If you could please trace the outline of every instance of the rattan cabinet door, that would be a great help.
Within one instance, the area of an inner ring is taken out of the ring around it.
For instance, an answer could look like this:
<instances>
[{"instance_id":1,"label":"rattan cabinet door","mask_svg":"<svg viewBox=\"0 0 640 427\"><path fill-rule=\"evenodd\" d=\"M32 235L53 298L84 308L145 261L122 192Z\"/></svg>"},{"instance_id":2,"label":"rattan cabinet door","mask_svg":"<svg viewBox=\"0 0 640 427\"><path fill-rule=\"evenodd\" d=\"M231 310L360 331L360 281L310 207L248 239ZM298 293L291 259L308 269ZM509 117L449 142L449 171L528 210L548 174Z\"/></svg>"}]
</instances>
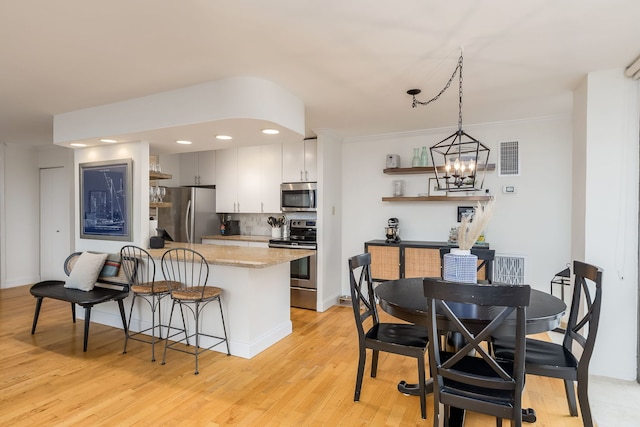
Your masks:
<instances>
[{"instance_id":1,"label":"rattan cabinet door","mask_svg":"<svg viewBox=\"0 0 640 427\"><path fill-rule=\"evenodd\" d=\"M404 247L404 278L429 277L441 277L441 265L439 249L435 248Z\"/></svg>"},{"instance_id":2,"label":"rattan cabinet door","mask_svg":"<svg viewBox=\"0 0 640 427\"><path fill-rule=\"evenodd\" d=\"M400 278L400 248L397 246L387 246L367 245L366 249L371 255L371 271L372 279L377 281L384 280L395 280Z\"/></svg>"}]
</instances>

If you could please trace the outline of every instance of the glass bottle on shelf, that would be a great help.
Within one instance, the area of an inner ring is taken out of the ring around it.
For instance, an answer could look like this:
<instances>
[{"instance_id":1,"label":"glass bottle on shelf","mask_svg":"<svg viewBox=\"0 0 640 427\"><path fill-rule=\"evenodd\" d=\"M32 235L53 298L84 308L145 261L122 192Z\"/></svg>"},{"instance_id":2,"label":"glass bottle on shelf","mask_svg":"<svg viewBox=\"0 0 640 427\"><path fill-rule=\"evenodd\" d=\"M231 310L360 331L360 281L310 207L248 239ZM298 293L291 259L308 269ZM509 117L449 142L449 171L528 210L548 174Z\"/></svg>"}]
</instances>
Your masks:
<instances>
[{"instance_id":1,"label":"glass bottle on shelf","mask_svg":"<svg viewBox=\"0 0 640 427\"><path fill-rule=\"evenodd\" d=\"M419 148L414 148L414 152L412 162L412 167L417 167L421 166L421 159L420 155Z\"/></svg>"},{"instance_id":2,"label":"glass bottle on shelf","mask_svg":"<svg viewBox=\"0 0 640 427\"><path fill-rule=\"evenodd\" d=\"M426 147L423 146L421 151L420 158L420 166L425 167L428 165L428 156Z\"/></svg>"}]
</instances>

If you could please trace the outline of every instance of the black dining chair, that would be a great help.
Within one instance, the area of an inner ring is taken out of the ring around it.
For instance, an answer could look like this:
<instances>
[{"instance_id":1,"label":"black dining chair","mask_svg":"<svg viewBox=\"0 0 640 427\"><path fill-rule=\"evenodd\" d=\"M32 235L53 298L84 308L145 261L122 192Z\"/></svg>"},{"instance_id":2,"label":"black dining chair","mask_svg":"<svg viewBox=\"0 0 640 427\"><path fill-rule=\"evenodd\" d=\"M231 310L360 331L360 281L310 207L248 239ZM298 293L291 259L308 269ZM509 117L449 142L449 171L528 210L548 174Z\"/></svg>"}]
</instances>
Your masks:
<instances>
[{"instance_id":1,"label":"black dining chair","mask_svg":"<svg viewBox=\"0 0 640 427\"><path fill-rule=\"evenodd\" d=\"M573 261L574 284L573 294L568 321L562 344L557 344L550 342L533 339L526 339L526 349L525 370L527 374L563 379L570 413L573 417L578 415L574 385L577 380L578 398L584 426L594 426L588 396L588 370L595 343L598 328L602 298L602 270L595 266L578 261ZM493 341L493 346L496 357L514 359L514 343L510 337L496 337ZM582 353L576 352L576 347L581 347ZM581 301L583 304L583 313L581 313Z\"/></svg>"},{"instance_id":2,"label":"black dining chair","mask_svg":"<svg viewBox=\"0 0 640 427\"><path fill-rule=\"evenodd\" d=\"M378 315L370 269L371 263L371 253L365 253L349 258L348 262L350 273L350 287L352 304L358 334L359 346L359 360L354 397L354 401L359 401L366 360L366 349L372 349L371 377L376 378L379 352L382 351L416 358L418 367L418 379L420 394L421 417L426 420L425 373L425 356L428 340L427 328L411 324L393 323L381 323Z\"/></svg>"},{"instance_id":3,"label":"black dining chair","mask_svg":"<svg viewBox=\"0 0 640 427\"><path fill-rule=\"evenodd\" d=\"M495 250L482 248L471 248L471 254L477 256L479 262L477 267L478 275L478 283L487 283L491 284L493 281L493 266L495 258ZM451 247L441 247L440 249L441 273L441 277L443 277L444 255L450 252Z\"/></svg>"},{"instance_id":4,"label":"black dining chair","mask_svg":"<svg viewBox=\"0 0 640 427\"><path fill-rule=\"evenodd\" d=\"M504 418L510 419L512 426L522 426L522 392L524 385L524 363L526 308L529 304L531 291L529 285L480 285L447 281L435 278L424 278L423 282L424 294L427 300L428 320L428 331L431 336L437 335L440 328L463 334L465 344L450 352L442 349L438 339L429 340L429 365L434 383L434 426L449 425L449 415L451 407L482 413L496 417L496 425L500 427ZM515 347L514 360L498 360L486 349L484 342L500 327L509 329L513 334ZM465 325L458 316L469 310L478 309L478 306L487 306L496 313L490 323ZM515 311L515 325L508 325L504 322ZM437 319L436 313L445 318Z\"/></svg>"}]
</instances>

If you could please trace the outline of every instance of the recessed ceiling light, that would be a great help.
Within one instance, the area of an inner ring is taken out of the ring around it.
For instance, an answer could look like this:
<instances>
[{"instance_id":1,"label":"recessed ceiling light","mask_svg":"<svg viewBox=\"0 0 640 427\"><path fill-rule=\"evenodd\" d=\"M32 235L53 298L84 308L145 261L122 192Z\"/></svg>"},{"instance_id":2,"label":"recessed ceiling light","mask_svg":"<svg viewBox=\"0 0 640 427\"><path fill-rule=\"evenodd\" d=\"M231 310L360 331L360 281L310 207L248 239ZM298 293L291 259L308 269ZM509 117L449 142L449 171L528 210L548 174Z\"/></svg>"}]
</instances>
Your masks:
<instances>
[{"instance_id":1,"label":"recessed ceiling light","mask_svg":"<svg viewBox=\"0 0 640 427\"><path fill-rule=\"evenodd\" d=\"M86 147L86 144L80 143L70 143L70 146L79 147Z\"/></svg>"},{"instance_id":2,"label":"recessed ceiling light","mask_svg":"<svg viewBox=\"0 0 640 427\"><path fill-rule=\"evenodd\" d=\"M192 142L187 140L177 140L176 143L185 145L189 145L193 143Z\"/></svg>"},{"instance_id":3,"label":"recessed ceiling light","mask_svg":"<svg viewBox=\"0 0 640 427\"><path fill-rule=\"evenodd\" d=\"M225 140L231 140L232 138L231 136L225 135L216 135L216 139Z\"/></svg>"},{"instance_id":4,"label":"recessed ceiling light","mask_svg":"<svg viewBox=\"0 0 640 427\"><path fill-rule=\"evenodd\" d=\"M271 129L267 128L269 129L264 129L263 128L262 133L272 135L279 134L279 130L275 129Z\"/></svg>"},{"instance_id":5,"label":"recessed ceiling light","mask_svg":"<svg viewBox=\"0 0 640 427\"><path fill-rule=\"evenodd\" d=\"M119 141L112 139L100 139L101 142L108 143L116 143Z\"/></svg>"}]
</instances>

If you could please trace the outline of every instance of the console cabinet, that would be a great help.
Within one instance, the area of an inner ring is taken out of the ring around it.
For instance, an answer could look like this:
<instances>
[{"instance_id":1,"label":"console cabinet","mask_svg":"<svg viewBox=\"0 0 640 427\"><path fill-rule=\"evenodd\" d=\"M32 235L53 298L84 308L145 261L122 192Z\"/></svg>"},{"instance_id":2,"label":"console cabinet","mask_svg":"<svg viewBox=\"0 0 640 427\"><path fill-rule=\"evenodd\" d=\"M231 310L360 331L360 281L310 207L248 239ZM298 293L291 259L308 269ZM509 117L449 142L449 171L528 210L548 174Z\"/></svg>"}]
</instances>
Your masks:
<instances>
[{"instance_id":1,"label":"console cabinet","mask_svg":"<svg viewBox=\"0 0 640 427\"><path fill-rule=\"evenodd\" d=\"M374 281L396 280L402 278L429 277L441 277L441 271L440 248L451 246L445 242L409 241L402 241L398 243L388 243L384 240L372 240L365 243L365 251L371 254L372 261L371 266L371 274ZM479 280L484 278L484 269L479 272Z\"/></svg>"}]
</instances>

